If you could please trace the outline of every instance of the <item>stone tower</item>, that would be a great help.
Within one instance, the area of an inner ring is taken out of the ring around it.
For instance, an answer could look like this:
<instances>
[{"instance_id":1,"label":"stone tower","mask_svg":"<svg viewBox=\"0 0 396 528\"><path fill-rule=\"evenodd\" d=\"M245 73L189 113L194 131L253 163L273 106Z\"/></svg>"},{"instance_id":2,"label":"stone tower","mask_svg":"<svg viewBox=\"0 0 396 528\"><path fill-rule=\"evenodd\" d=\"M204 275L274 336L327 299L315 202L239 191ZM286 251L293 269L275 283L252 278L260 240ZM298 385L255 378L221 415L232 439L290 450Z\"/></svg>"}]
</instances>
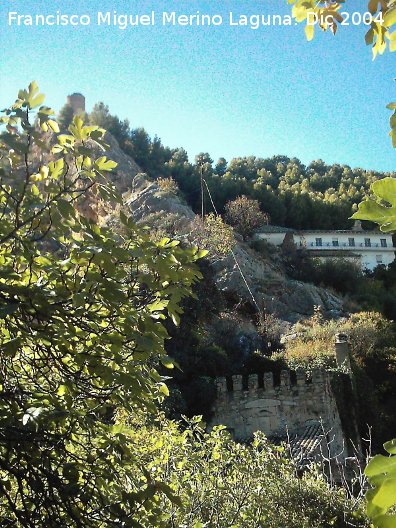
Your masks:
<instances>
[{"instance_id":1,"label":"stone tower","mask_svg":"<svg viewBox=\"0 0 396 528\"><path fill-rule=\"evenodd\" d=\"M74 114L78 114L84 112L85 112L85 96L80 93L74 93L71 95L67 96L67 104L68 104L73 108Z\"/></svg>"}]
</instances>

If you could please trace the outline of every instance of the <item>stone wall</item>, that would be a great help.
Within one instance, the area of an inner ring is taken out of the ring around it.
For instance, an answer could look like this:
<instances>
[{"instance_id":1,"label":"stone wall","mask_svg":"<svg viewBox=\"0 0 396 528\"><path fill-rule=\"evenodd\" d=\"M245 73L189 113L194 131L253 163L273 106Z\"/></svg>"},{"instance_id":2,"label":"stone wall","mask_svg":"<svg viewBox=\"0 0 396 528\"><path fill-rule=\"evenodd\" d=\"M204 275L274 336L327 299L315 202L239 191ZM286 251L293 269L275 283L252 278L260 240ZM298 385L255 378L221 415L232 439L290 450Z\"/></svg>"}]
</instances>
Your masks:
<instances>
[{"instance_id":1,"label":"stone wall","mask_svg":"<svg viewBox=\"0 0 396 528\"><path fill-rule=\"evenodd\" d=\"M75 114L78 114L82 112L85 112L85 98L82 94L78 93L74 93L71 95L67 96L67 104L68 104L72 107Z\"/></svg>"},{"instance_id":2,"label":"stone wall","mask_svg":"<svg viewBox=\"0 0 396 528\"><path fill-rule=\"evenodd\" d=\"M238 375L231 378L217 378L217 398L213 408L213 417L209 425L224 424L230 431L236 440L245 441L251 439L255 431L261 430L269 437L273 436L284 437L287 432L298 435L313 423L322 422L324 432L328 433L328 440L332 439L331 450L333 455L343 450L345 443L339 414L335 397L331 388L331 374L323 370L315 370L309 379L304 371L293 372L285 370L280 373L280 380L274 380L273 373L266 373L261 377L254 375L244 378Z\"/></svg>"}]
</instances>

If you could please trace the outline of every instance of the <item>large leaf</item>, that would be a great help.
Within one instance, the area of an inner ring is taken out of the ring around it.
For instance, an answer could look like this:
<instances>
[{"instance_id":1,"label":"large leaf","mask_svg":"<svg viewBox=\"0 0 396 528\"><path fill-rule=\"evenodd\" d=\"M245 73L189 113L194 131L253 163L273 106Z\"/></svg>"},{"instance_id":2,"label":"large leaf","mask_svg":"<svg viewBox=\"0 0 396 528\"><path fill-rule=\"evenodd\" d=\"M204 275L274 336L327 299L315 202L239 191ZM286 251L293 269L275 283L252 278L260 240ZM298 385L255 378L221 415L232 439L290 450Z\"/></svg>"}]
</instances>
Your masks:
<instances>
[{"instance_id":1,"label":"large leaf","mask_svg":"<svg viewBox=\"0 0 396 528\"><path fill-rule=\"evenodd\" d=\"M396 517L395 515L391 515L385 514L386 515L381 515L375 518L375 524L377 528L396 528Z\"/></svg>"},{"instance_id":2,"label":"large leaf","mask_svg":"<svg viewBox=\"0 0 396 528\"><path fill-rule=\"evenodd\" d=\"M368 199L359 204L358 211L351 217L352 219L367 220L378 224L382 232L391 232L396 231L396 179L389 177L372 183L371 190L375 196L374 199Z\"/></svg>"},{"instance_id":3,"label":"large leaf","mask_svg":"<svg viewBox=\"0 0 396 528\"><path fill-rule=\"evenodd\" d=\"M389 441L384 444L384 448L388 453L392 454L396 454L396 439L392 439L394 440Z\"/></svg>"},{"instance_id":4,"label":"large leaf","mask_svg":"<svg viewBox=\"0 0 396 528\"><path fill-rule=\"evenodd\" d=\"M381 474L387 474L389 475L394 473L396 477L396 457L386 457L382 455L376 455L369 463L365 469L365 473L367 477L374 477Z\"/></svg>"}]
</instances>

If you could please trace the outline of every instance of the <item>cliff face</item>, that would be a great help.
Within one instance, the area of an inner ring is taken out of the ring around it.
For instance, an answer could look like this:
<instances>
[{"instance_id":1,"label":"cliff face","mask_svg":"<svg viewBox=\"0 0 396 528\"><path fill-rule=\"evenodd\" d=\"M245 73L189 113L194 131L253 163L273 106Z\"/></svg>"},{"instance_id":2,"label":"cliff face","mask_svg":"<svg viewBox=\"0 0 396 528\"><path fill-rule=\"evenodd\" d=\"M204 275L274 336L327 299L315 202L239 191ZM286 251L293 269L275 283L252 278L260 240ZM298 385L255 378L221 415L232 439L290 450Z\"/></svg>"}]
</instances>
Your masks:
<instances>
[{"instance_id":1,"label":"cliff face","mask_svg":"<svg viewBox=\"0 0 396 528\"><path fill-rule=\"evenodd\" d=\"M285 273L281 260L270 255L259 253L237 238L234 252L239 265L239 269L232 255L212 262L216 286L229 297L238 302L254 304L240 272L241 269L260 308L272 313L278 318L292 323L313 313L314 306L321 306L324 313L335 316L342 312L342 300L323 288L290 279ZM111 175L112 181L123 197L123 207L128 214L133 216L136 222L147 225L162 232L167 231L172 235L187 241L195 215L191 208L179 197L174 194L161 191L157 184L144 175L136 163L121 150L116 140L108 134L107 140L111 147L106 155L118 163L116 170ZM100 223L113 224L116 220L112 208L104 205L94 196L89 196L84 206L85 212Z\"/></svg>"},{"instance_id":2,"label":"cliff face","mask_svg":"<svg viewBox=\"0 0 396 528\"><path fill-rule=\"evenodd\" d=\"M234 252L240 268L245 276L255 299L260 307L280 319L291 322L295 322L313 314L314 306L321 306L323 312L330 316L336 316L341 313L343 304L342 300L327 290L313 285L291 279L286 275L282 265L270 256L256 252L246 244L239 242L236 247ZM213 264L216 274L217 285L221 290L235 294L247 302L252 299L234 258L231 255Z\"/></svg>"}]
</instances>

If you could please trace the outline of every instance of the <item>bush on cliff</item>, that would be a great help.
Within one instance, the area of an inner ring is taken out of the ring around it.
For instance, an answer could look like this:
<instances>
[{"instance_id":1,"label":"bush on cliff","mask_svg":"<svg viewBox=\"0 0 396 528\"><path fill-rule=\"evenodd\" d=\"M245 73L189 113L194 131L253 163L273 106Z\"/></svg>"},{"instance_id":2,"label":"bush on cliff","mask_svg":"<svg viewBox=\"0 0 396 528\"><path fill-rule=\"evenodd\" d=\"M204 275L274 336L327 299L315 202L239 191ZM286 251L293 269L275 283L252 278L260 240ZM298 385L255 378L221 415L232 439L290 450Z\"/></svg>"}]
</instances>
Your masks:
<instances>
[{"instance_id":1,"label":"bush on cliff","mask_svg":"<svg viewBox=\"0 0 396 528\"><path fill-rule=\"evenodd\" d=\"M373 438L375 447L379 447L384 440L396 434L396 429L393 416L396 403L396 331L395 324L376 312L363 312L350 315L349 319L325 321L317 320L316 316L295 326L297 337L286 342L283 356L288 365L292 368L302 367L306 369L319 368L336 368L334 349L334 337L336 333L345 333L348 337L351 352L352 366L355 376L355 381L359 399L361 436L365 436L367 432L367 425L373 426Z\"/></svg>"}]
</instances>

